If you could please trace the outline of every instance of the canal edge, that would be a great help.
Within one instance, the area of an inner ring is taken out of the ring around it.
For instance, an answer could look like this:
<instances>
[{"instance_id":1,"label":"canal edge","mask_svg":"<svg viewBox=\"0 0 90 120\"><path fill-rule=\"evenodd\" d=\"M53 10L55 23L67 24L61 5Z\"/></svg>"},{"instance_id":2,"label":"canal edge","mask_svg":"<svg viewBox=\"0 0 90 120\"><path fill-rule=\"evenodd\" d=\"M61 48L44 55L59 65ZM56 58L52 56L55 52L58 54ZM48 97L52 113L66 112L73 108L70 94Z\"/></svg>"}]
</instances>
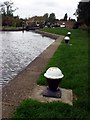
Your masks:
<instances>
[{"instance_id":1,"label":"canal edge","mask_svg":"<svg viewBox=\"0 0 90 120\"><path fill-rule=\"evenodd\" d=\"M38 77L43 70L47 64L49 60L53 55L56 50L60 44L64 37L65 36L59 35L58 35L50 33L39 31L34 31L36 32L50 38L55 39L55 41L45 50L33 61L23 70L19 73L15 79L10 81L10 83L3 88L2 91L3 95L2 93L3 102L2 100L3 104L3 108L2 115L3 113L3 118L10 118L11 115L14 110L15 110L16 106L18 106L22 100L27 99L29 95L33 93L32 92L33 89L36 85L36 83L35 83ZM39 63L41 64L38 64ZM32 81L34 82L31 82ZM29 83L30 82L32 83Z\"/></svg>"}]
</instances>

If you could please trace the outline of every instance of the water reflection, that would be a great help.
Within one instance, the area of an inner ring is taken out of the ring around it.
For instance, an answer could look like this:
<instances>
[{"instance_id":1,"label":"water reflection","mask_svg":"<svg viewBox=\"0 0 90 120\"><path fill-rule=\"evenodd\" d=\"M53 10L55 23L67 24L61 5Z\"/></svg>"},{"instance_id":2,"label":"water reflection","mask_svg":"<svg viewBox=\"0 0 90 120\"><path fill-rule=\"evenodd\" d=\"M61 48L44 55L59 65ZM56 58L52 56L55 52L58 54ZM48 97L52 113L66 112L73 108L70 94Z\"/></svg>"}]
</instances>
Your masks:
<instances>
[{"instance_id":1,"label":"water reflection","mask_svg":"<svg viewBox=\"0 0 90 120\"><path fill-rule=\"evenodd\" d=\"M0 39L0 42L2 42L2 66L1 64L2 79L0 79L0 84L6 85L5 84L7 83L12 79L23 69L31 62L42 52L53 42L55 41L51 39L46 37L42 37L41 35L31 32L23 32L25 33L21 32L0 32L0 36L2 36L2 39Z\"/></svg>"}]
</instances>

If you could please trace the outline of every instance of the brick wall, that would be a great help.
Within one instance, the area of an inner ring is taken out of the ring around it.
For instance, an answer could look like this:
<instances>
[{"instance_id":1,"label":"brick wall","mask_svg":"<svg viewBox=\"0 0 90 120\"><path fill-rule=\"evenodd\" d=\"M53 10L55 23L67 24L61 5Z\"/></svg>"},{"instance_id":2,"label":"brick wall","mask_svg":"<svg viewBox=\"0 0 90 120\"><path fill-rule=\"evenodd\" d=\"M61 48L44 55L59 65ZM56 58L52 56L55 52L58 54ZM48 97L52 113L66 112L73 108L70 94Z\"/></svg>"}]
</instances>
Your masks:
<instances>
[{"instance_id":1,"label":"brick wall","mask_svg":"<svg viewBox=\"0 0 90 120\"><path fill-rule=\"evenodd\" d=\"M73 26L75 23L75 21L69 21L71 20L65 21L60 20L60 21L57 22L60 24L65 23L66 27L69 28L73 28Z\"/></svg>"}]
</instances>

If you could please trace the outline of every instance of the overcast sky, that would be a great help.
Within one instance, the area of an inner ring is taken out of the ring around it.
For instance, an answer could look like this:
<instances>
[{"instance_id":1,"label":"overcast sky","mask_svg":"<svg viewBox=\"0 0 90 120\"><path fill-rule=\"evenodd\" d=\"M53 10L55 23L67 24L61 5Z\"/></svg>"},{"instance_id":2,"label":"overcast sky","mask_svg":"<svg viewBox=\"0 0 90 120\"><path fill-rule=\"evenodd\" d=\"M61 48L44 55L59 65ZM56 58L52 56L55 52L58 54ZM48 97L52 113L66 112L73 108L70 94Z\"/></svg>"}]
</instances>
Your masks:
<instances>
[{"instance_id":1,"label":"overcast sky","mask_svg":"<svg viewBox=\"0 0 90 120\"><path fill-rule=\"evenodd\" d=\"M55 13L57 19L62 19L64 16L66 12L68 15L68 17L75 18L75 16L73 15L77 8L78 3L82 0L12 0L13 3L14 1L14 9L15 7L19 8L15 11L14 15L18 15L22 18L27 18L37 15L37 16L41 16L45 14L46 13L50 13L48 14L52 13ZM0 0L0 3L6 1L10 1L8 0Z\"/></svg>"}]
</instances>

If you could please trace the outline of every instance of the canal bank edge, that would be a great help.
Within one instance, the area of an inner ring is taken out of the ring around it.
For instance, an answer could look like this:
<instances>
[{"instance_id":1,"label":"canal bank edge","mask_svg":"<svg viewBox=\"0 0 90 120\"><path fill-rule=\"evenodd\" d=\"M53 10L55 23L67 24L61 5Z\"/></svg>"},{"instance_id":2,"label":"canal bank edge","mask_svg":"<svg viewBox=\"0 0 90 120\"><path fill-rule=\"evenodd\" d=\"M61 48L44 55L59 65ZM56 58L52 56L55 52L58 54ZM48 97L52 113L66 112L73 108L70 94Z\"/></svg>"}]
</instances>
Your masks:
<instances>
[{"instance_id":1,"label":"canal bank edge","mask_svg":"<svg viewBox=\"0 0 90 120\"><path fill-rule=\"evenodd\" d=\"M47 37L48 37L52 39L56 39L60 37L62 35L59 35L55 34L42 31L38 30L36 30L33 32L41 34L44 38L44 36Z\"/></svg>"},{"instance_id":2,"label":"canal bank edge","mask_svg":"<svg viewBox=\"0 0 90 120\"><path fill-rule=\"evenodd\" d=\"M32 91L36 86L36 81L43 70L47 64L49 60L53 55L60 44L64 37L65 36L53 34L37 30L34 32L36 32L43 35L44 36L51 37L49 38L56 39L55 42L54 42L45 50L33 61L12 80L4 87L3 86L2 93L2 118L11 118L12 114L15 110L17 106L21 103L21 101L28 98L33 94Z\"/></svg>"}]
</instances>

